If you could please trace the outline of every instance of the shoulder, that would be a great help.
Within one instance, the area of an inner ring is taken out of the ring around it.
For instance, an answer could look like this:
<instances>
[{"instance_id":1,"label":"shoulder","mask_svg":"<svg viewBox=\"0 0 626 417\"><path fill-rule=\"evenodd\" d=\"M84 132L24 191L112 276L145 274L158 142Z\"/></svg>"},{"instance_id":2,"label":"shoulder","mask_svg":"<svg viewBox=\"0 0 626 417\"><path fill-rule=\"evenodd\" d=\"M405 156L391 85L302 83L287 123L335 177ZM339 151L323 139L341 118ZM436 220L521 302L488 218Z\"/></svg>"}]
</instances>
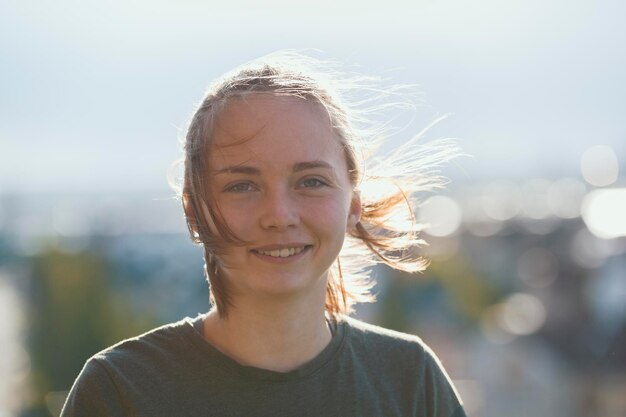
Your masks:
<instances>
[{"instance_id":1,"label":"shoulder","mask_svg":"<svg viewBox=\"0 0 626 417\"><path fill-rule=\"evenodd\" d=\"M145 356L158 356L175 354L178 351L182 351L192 343L190 339L195 331L193 327L193 319L186 318L179 321L161 326L139 335L121 341L99 352L92 356L91 360L105 363L114 362L122 359L126 357Z\"/></svg>"},{"instance_id":2,"label":"shoulder","mask_svg":"<svg viewBox=\"0 0 626 417\"><path fill-rule=\"evenodd\" d=\"M353 357L364 363L367 367L386 374L393 373L398 376L400 375L409 376L425 386L430 385L452 385L442 363L432 349L418 336L391 330L350 318L345 318L341 320L345 328L345 333L347 341L347 347Z\"/></svg>"},{"instance_id":3,"label":"shoulder","mask_svg":"<svg viewBox=\"0 0 626 417\"><path fill-rule=\"evenodd\" d=\"M160 374L169 372L174 373L198 356L202 343L201 337L195 329L193 324L196 319L186 318L177 322L161 326L140 335L124 340L93 355L87 362L85 369L97 369L100 374L106 373L110 379L117 383L121 380L129 383L128 378L147 380L158 378Z\"/></svg>"},{"instance_id":4,"label":"shoulder","mask_svg":"<svg viewBox=\"0 0 626 417\"><path fill-rule=\"evenodd\" d=\"M124 340L93 355L86 363L74 383L66 401L62 416L117 416L128 415L125 411L126 404L137 404L147 400L149 392L154 391L161 385L175 381L182 369L192 368L201 346L201 337L193 327L195 319L186 318L178 322L159 327L140 335Z\"/></svg>"},{"instance_id":5,"label":"shoulder","mask_svg":"<svg viewBox=\"0 0 626 417\"><path fill-rule=\"evenodd\" d=\"M349 356L349 360L370 372L383 374L403 380L407 378L419 378L424 376L431 361L431 351L425 343L417 336L388 329L351 318L341 318L341 324L344 328L345 340L345 351Z\"/></svg>"},{"instance_id":6,"label":"shoulder","mask_svg":"<svg viewBox=\"0 0 626 417\"><path fill-rule=\"evenodd\" d=\"M413 404L421 404L420 407L431 410L424 415L440 416L464 415L458 393L440 361L430 347L417 336L387 329L350 318L342 318L341 323L344 327L346 346L349 356L344 358L362 373L367 375L369 381L379 381L376 386L376 391L392 397L396 393L403 393L407 402Z\"/></svg>"},{"instance_id":7,"label":"shoulder","mask_svg":"<svg viewBox=\"0 0 626 417\"><path fill-rule=\"evenodd\" d=\"M424 342L418 336L400 332L364 322L353 318L345 317L341 319L343 324L346 328L346 332L352 344L358 347L366 347L371 350L391 351L395 353L402 352L413 355L422 356L430 350Z\"/></svg>"}]
</instances>

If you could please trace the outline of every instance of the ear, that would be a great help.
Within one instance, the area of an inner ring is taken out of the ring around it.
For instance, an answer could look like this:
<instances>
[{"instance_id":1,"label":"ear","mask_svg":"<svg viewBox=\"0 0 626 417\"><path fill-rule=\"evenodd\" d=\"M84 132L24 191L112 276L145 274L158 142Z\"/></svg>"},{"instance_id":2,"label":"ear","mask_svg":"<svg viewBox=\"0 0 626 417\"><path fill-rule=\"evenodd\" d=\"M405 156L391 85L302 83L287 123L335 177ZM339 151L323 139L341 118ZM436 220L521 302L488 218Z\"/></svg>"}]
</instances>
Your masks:
<instances>
[{"instance_id":1,"label":"ear","mask_svg":"<svg viewBox=\"0 0 626 417\"><path fill-rule=\"evenodd\" d=\"M360 194L357 190L353 190L352 194L352 198L349 210L347 222L347 227L348 231L352 231L356 226L356 224L360 221L361 217L362 210L362 206Z\"/></svg>"}]
</instances>

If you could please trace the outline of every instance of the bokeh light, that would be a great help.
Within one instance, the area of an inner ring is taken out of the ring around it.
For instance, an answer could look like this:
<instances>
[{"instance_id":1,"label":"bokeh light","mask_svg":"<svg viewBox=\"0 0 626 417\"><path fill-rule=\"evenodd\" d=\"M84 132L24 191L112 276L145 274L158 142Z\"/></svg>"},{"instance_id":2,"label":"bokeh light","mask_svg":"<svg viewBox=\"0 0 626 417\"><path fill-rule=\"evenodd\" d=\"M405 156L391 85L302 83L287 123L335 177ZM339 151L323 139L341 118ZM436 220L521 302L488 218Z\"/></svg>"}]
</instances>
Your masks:
<instances>
[{"instance_id":1,"label":"bokeh light","mask_svg":"<svg viewBox=\"0 0 626 417\"><path fill-rule=\"evenodd\" d=\"M429 226L424 230L430 235L439 237L451 235L456 232L461 224L462 216L460 206L456 201L449 197L441 195L430 198L420 209L419 214L421 220Z\"/></svg>"},{"instance_id":2,"label":"bokeh light","mask_svg":"<svg viewBox=\"0 0 626 417\"><path fill-rule=\"evenodd\" d=\"M553 182L548 189L547 200L548 205L552 213L557 216L564 219L572 219L580 216L580 210L586 191L585 184L576 179L570 178L562 178Z\"/></svg>"},{"instance_id":3,"label":"bokeh light","mask_svg":"<svg viewBox=\"0 0 626 417\"><path fill-rule=\"evenodd\" d=\"M520 212L522 205L522 195L520 189L515 183L503 181L495 181L487 186L483 192L482 201L484 211L491 219L499 221L505 221L514 217Z\"/></svg>"},{"instance_id":4,"label":"bokeh light","mask_svg":"<svg viewBox=\"0 0 626 417\"><path fill-rule=\"evenodd\" d=\"M607 239L626 236L626 187L619 189L606 189L594 190L586 196L583 202L582 213L583 220L591 232L596 236Z\"/></svg>"},{"instance_id":5,"label":"bokeh light","mask_svg":"<svg viewBox=\"0 0 626 417\"><path fill-rule=\"evenodd\" d=\"M600 187L611 185L617 180L619 173L619 168L618 159L616 154L612 147L604 145L597 145L589 148L582 154L580 164L583 177L589 184Z\"/></svg>"},{"instance_id":6,"label":"bokeh light","mask_svg":"<svg viewBox=\"0 0 626 417\"><path fill-rule=\"evenodd\" d=\"M536 296L526 293L513 293L507 297L504 301L491 306L484 311L480 322L480 326L484 336L493 343L500 344L509 343L519 336L529 335L539 330L545 324L547 313L543 304Z\"/></svg>"},{"instance_id":7,"label":"bokeh light","mask_svg":"<svg viewBox=\"0 0 626 417\"><path fill-rule=\"evenodd\" d=\"M483 191L475 187L467 187L466 194L464 201L462 202L463 210L463 217L464 225L468 231L474 235L484 237L492 236L500 231L503 227L503 223L492 218L487 215L484 209L483 196Z\"/></svg>"},{"instance_id":8,"label":"bokeh light","mask_svg":"<svg viewBox=\"0 0 626 417\"><path fill-rule=\"evenodd\" d=\"M533 295L522 293L517 293L509 296L503 305L500 318L500 323L503 328L510 333L516 335L528 335L535 332L542 327L546 319L546 312L545 308L539 299Z\"/></svg>"}]
</instances>

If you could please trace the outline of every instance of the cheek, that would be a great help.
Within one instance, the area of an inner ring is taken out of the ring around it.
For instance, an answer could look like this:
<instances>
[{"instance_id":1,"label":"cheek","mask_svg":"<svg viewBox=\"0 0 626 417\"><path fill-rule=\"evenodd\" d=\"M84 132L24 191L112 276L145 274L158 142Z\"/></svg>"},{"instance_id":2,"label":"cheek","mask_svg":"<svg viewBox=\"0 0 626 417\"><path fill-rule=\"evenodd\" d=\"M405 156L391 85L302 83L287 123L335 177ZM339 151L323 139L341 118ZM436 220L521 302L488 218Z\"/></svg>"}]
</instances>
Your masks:
<instances>
[{"instance_id":1,"label":"cheek","mask_svg":"<svg viewBox=\"0 0 626 417\"><path fill-rule=\"evenodd\" d=\"M235 235L245 240L246 232L249 232L256 220L254 213L256 212L253 207L249 207L243 204L227 206L222 208L222 216L227 226L233 231Z\"/></svg>"},{"instance_id":2,"label":"cheek","mask_svg":"<svg viewBox=\"0 0 626 417\"><path fill-rule=\"evenodd\" d=\"M250 214L254 212L251 207L247 207L241 204L232 204L232 202L224 201L214 201L214 205L213 209L216 211L216 216L222 224L228 228L237 237L245 240L245 231L250 229L250 224L253 220ZM209 213L208 208L203 203L203 209L205 218L210 231L215 235L218 234L216 225Z\"/></svg>"},{"instance_id":3,"label":"cheek","mask_svg":"<svg viewBox=\"0 0 626 417\"><path fill-rule=\"evenodd\" d=\"M303 210L310 222L313 222L320 231L324 231L328 234L344 234L347 226L347 221L348 211L346 205L338 199L333 199L329 200L322 200L311 203L311 201Z\"/></svg>"}]
</instances>

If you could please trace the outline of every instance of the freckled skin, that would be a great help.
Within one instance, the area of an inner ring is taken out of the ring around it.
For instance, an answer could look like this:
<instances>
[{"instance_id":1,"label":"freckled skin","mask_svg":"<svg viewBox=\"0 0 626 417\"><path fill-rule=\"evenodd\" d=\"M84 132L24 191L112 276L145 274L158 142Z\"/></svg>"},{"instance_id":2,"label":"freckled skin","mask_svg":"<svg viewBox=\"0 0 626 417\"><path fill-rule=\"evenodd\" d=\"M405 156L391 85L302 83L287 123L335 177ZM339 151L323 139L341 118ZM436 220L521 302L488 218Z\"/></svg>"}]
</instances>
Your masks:
<instances>
[{"instance_id":1,"label":"freckled skin","mask_svg":"<svg viewBox=\"0 0 626 417\"><path fill-rule=\"evenodd\" d=\"M231 246L221 258L222 271L236 302L237 297L284 297L313 291L323 298L328 270L336 258L342 246L347 229L354 226L360 214L360 203L349 180L344 152L338 139L331 130L329 118L320 107L304 100L291 97L277 97L270 94L260 94L230 101L218 118L209 153L212 193L228 225L235 235L249 243L243 247ZM285 259L275 260L259 254L256 248L284 247L293 245L308 247L301 254ZM313 166L302 166L313 161Z\"/></svg>"}]
</instances>

